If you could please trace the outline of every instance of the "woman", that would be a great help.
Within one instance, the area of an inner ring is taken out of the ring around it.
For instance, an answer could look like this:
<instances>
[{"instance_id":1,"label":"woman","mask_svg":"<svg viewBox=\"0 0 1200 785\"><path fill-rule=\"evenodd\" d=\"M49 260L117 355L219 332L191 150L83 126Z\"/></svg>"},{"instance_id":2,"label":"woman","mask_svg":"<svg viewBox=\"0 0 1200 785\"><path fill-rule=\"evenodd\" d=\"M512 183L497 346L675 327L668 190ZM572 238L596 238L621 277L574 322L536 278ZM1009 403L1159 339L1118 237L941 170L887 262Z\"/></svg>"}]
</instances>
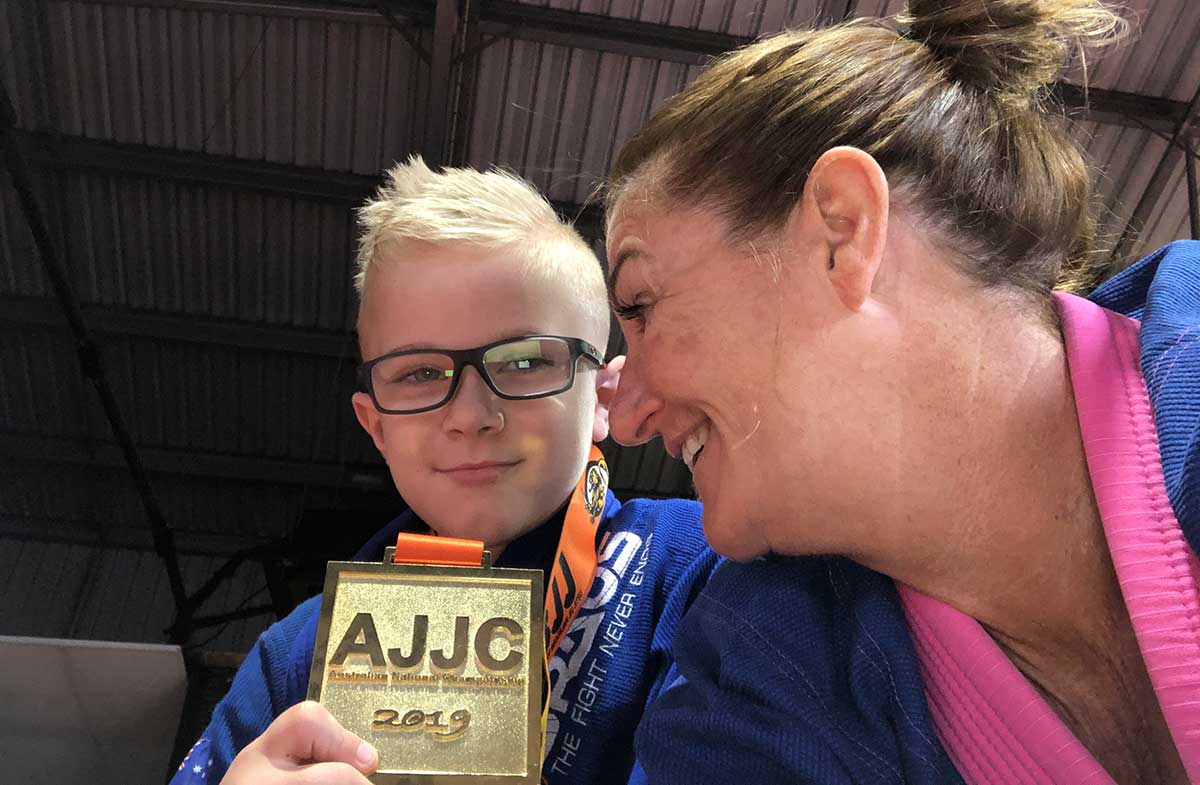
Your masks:
<instances>
[{"instance_id":1,"label":"woman","mask_svg":"<svg viewBox=\"0 0 1200 785\"><path fill-rule=\"evenodd\" d=\"M862 23L780 35L729 55L667 103L623 149L612 173L608 242L610 289L630 350L610 419L615 437L632 444L657 436L693 470L711 544L743 563L726 565L697 601L675 640L681 678L648 713L639 732L638 754L651 782L1173 783L1200 782L1200 409L1200 256L1196 243L1172 244L1084 299L1052 289L1088 289L1097 246L1091 181L1082 153L1040 104L1077 42L1104 43L1121 30L1120 20L1095 0L912 0L898 32Z\"/></svg>"}]
</instances>

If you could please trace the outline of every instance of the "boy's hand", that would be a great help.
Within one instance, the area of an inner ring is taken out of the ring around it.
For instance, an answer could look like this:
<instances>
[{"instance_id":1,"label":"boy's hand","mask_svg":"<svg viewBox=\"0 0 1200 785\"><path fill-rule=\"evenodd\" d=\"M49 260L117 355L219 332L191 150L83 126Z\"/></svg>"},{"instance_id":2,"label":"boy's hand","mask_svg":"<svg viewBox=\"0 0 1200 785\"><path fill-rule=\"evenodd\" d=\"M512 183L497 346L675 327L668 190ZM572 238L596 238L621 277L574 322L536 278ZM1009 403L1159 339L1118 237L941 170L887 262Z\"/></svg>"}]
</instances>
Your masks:
<instances>
[{"instance_id":1,"label":"boy's hand","mask_svg":"<svg viewBox=\"0 0 1200 785\"><path fill-rule=\"evenodd\" d=\"M292 707L276 718L261 736L242 750L235 758L220 785L343 785L371 785L365 775L374 772L378 764L378 754L373 747L342 727L319 703L308 701Z\"/></svg>"}]
</instances>

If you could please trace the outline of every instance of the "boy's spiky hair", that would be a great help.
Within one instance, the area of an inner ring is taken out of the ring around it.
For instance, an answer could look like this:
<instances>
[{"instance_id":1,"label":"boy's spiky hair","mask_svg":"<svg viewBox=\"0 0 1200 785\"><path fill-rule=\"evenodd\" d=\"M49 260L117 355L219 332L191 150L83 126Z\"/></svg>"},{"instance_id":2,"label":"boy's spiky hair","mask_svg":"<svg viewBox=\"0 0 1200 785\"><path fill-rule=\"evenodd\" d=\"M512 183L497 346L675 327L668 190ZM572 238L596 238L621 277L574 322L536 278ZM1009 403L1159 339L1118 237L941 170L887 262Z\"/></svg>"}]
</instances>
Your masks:
<instances>
[{"instance_id":1,"label":"boy's spiky hair","mask_svg":"<svg viewBox=\"0 0 1200 785\"><path fill-rule=\"evenodd\" d=\"M414 242L437 244L462 244L479 248L510 251L531 274L560 278L590 318L602 325L606 337L609 321L604 273L595 254L573 227L561 221L548 201L531 185L513 173L494 168L483 172L470 168L449 168L434 172L416 155L388 170L383 187L356 212L360 231L354 283L361 298L368 274L385 246Z\"/></svg>"}]
</instances>

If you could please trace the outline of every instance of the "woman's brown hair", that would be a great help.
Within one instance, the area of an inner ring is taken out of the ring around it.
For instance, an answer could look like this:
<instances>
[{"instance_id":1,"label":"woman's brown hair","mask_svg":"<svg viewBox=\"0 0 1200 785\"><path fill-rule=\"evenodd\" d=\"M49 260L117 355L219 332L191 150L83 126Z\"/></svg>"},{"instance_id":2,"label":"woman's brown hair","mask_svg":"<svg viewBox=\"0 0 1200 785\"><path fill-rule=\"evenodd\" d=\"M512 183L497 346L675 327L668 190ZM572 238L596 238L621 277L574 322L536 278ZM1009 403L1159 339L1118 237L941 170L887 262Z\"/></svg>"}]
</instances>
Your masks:
<instances>
[{"instance_id":1,"label":"woman's brown hair","mask_svg":"<svg viewBox=\"0 0 1200 785\"><path fill-rule=\"evenodd\" d=\"M988 285L1006 284L1045 295L1056 285L1077 291L1088 288L1096 279L1097 207L1090 170L1081 150L1047 109L1048 88L1076 51L1118 38L1125 23L1098 0L911 0L894 28L860 20L813 31L788 31L747 46L718 60L681 93L671 98L621 150L610 178L610 205L629 189L651 185L674 205L717 209L728 221L735 244L780 230L802 193L808 173L821 154L834 146L852 145L872 154L886 174L893 193L976 278Z\"/></svg>"}]
</instances>

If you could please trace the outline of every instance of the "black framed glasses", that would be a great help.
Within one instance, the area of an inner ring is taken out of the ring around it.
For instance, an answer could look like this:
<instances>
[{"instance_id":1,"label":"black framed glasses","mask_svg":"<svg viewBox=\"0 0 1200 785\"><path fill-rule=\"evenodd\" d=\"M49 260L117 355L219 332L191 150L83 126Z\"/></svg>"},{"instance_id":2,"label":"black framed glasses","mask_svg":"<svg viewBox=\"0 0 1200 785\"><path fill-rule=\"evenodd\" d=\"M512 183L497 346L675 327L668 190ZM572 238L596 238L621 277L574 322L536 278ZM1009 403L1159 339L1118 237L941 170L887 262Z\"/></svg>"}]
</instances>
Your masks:
<instances>
[{"instance_id":1,"label":"black framed glasses","mask_svg":"<svg viewBox=\"0 0 1200 785\"><path fill-rule=\"evenodd\" d=\"M378 411L385 414L415 414L439 408L453 399L465 367L473 367L493 393L505 400L524 400L552 396L566 391L574 385L578 360L583 357L599 368L604 366L603 356L594 346L579 338L545 335L531 335L506 339L475 348L462 350L418 349L389 353L365 362L358 370L360 384L368 393Z\"/></svg>"}]
</instances>

